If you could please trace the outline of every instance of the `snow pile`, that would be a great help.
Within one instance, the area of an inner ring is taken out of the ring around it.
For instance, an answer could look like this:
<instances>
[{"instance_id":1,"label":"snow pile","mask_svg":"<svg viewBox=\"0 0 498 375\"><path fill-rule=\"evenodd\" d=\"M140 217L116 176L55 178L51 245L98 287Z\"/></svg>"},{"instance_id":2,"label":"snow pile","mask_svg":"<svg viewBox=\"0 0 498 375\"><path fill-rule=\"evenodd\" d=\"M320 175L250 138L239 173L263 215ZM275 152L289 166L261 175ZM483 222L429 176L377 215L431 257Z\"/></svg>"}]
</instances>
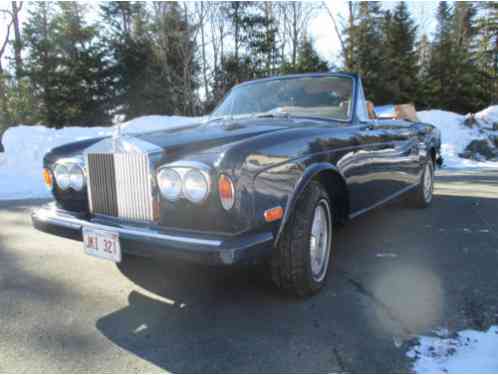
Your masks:
<instances>
[{"instance_id":1,"label":"snow pile","mask_svg":"<svg viewBox=\"0 0 498 375\"><path fill-rule=\"evenodd\" d=\"M9 128L4 134L2 140L6 153L0 155L0 199L49 198L50 194L44 185L41 174L43 156L52 148L68 143L96 137L112 135L114 127L71 127L58 130L41 126L25 126L21 125ZM132 133L180 127L187 125L199 120L186 117L170 116L143 116L120 125L122 133Z\"/></svg>"},{"instance_id":2,"label":"snow pile","mask_svg":"<svg viewBox=\"0 0 498 375\"><path fill-rule=\"evenodd\" d=\"M441 151L444 162L444 166L450 168L498 168L498 162L484 161L476 161L459 157L459 154L463 152L468 144L473 140L478 139L487 139L486 133L482 132L478 127L470 128L464 125L465 116L451 112L439 110L417 111L417 116L421 122L423 122L435 125L441 132L442 143L441 147ZM476 118L478 117L481 121L491 122L495 115L498 115L498 106L492 106L476 114Z\"/></svg>"},{"instance_id":3,"label":"snow pile","mask_svg":"<svg viewBox=\"0 0 498 375\"><path fill-rule=\"evenodd\" d=\"M498 122L498 105L494 105L487 108L475 114L475 117L478 122L479 126L483 128L492 129L494 124Z\"/></svg>"},{"instance_id":4,"label":"snow pile","mask_svg":"<svg viewBox=\"0 0 498 375\"><path fill-rule=\"evenodd\" d=\"M420 373L498 373L498 326L492 326L486 332L482 332L471 330L465 330L458 333L455 338L427 337L423 336L419 338L419 344L408 351L407 356L414 359L413 371Z\"/></svg>"}]
</instances>

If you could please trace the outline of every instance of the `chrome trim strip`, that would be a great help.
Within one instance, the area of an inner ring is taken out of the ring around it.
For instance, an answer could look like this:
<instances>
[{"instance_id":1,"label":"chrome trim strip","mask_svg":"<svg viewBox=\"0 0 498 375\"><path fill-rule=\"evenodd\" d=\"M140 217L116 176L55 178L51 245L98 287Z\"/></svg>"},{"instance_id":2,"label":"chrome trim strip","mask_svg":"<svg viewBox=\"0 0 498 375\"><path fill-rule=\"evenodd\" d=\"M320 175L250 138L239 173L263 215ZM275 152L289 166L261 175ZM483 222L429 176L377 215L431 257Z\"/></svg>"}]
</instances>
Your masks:
<instances>
[{"instance_id":1,"label":"chrome trim strip","mask_svg":"<svg viewBox=\"0 0 498 375\"><path fill-rule=\"evenodd\" d=\"M392 200L408 191L417 187L420 183L418 183L406 187L399 191L374 204L374 205L368 207L355 212L349 215L349 219L353 219L360 215L380 206Z\"/></svg>"},{"instance_id":2,"label":"chrome trim strip","mask_svg":"<svg viewBox=\"0 0 498 375\"><path fill-rule=\"evenodd\" d=\"M160 240L172 241L191 244L218 247L223 243L219 240L209 240L205 239L182 236L163 234L150 229L137 229L129 227L125 228L121 227L115 227L79 219L58 214L55 210L41 209L32 214L36 217L41 220L52 224L79 230L83 227L86 227L99 230L106 230L120 233L133 235L138 237L159 239Z\"/></svg>"}]
</instances>

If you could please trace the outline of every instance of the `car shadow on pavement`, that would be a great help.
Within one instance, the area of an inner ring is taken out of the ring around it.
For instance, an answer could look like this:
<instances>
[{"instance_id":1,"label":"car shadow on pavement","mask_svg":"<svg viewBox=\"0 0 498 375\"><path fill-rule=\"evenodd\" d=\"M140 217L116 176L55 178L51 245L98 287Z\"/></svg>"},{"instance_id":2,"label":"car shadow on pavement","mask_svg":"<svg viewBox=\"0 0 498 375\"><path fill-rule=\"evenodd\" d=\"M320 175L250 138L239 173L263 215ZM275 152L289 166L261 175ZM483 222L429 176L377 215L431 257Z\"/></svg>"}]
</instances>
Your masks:
<instances>
[{"instance_id":1,"label":"car shadow on pavement","mask_svg":"<svg viewBox=\"0 0 498 375\"><path fill-rule=\"evenodd\" d=\"M284 295L272 285L263 267L253 267L234 269L210 268L177 262L135 258L127 258L120 267L121 273L137 285L137 289L129 294L128 306L102 317L96 324L99 331L114 343L165 370L175 372L406 372L411 368L404 351L416 335L430 332L441 325L456 329L468 323L472 327L472 312L485 301L485 310L493 312L498 304L497 297L488 295L498 288L493 265L498 261L497 238L493 228L497 220L483 221L476 206L498 209L498 200L479 195L478 191L486 181L480 180L479 186L470 186L469 191L476 193L459 196L444 188L435 195L432 207L426 210L408 209L402 199L359 218L336 231L335 261L323 290L316 296L303 300ZM474 259L467 256L474 251L480 251ZM480 290L488 293L484 298ZM451 182L448 176L443 182Z\"/></svg>"}]
</instances>

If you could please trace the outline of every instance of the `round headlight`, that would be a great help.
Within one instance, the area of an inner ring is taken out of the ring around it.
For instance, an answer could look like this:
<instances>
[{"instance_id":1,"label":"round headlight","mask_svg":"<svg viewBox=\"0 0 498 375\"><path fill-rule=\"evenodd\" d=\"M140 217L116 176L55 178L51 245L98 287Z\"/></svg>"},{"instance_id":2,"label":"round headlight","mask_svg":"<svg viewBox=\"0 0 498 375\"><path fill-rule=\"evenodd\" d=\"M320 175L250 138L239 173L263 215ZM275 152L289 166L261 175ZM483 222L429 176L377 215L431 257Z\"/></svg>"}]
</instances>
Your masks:
<instances>
[{"instance_id":1,"label":"round headlight","mask_svg":"<svg viewBox=\"0 0 498 375\"><path fill-rule=\"evenodd\" d=\"M161 194L167 199L171 201L177 200L181 193L182 189L182 183L181 178L178 173L171 169L166 169L159 170L157 177L158 184Z\"/></svg>"},{"instance_id":2,"label":"round headlight","mask_svg":"<svg viewBox=\"0 0 498 375\"><path fill-rule=\"evenodd\" d=\"M66 166L61 164L57 164L54 171L55 179L57 184L61 190L66 190L69 188L70 184L70 177L69 172Z\"/></svg>"},{"instance_id":3,"label":"round headlight","mask_svg":"<svg viewBox=\"0 0 498 375\"><path fill-rule=\"evenodd\" d=\"M84 174L82 169L79 165L75 164L70 167L69 171L70 187L75 190L77 191L81 191L83 189L85 182Z\"/></svg>"},{"instance_id":4,"label":"round headlight","mask_svg":"<svg viewBox=\"0 0 498 375\"><path fill-rule=\"evenodd\" d=\"M185 174L183 181L183 190L185 197L194 203L199 203L206 199L209 191L209 185L207 180L205 176L199 171L194 168Z\"/></svg>"}]
</instances>

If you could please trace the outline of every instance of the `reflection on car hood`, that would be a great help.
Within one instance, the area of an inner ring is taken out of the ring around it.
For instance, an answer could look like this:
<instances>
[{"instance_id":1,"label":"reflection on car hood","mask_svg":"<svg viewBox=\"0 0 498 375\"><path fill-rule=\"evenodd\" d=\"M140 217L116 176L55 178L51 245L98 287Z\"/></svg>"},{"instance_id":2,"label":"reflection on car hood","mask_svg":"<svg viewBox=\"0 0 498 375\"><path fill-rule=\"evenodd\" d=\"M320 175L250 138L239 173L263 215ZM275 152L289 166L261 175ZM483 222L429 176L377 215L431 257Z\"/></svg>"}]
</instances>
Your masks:
<instances>
[{"instance_id":1,"label":"reflection on car hood","mask_svg":"<svg viewBox=\"0 0 498 375\"><path fill-rule=\"evenodd\" d=\"M235 121L217 120L210 122L198 124L177 129L153 132L141 134L135 134L134 136L142 140L153 144L164 149L176 149L188 145L189 149L196 150L213 147L220 145L234 142L272 132L279 131L284 129L305 126L311 126L310 121L306 121L286 118L270 119L243 119Z\"/></svg>"}]
</instances>

